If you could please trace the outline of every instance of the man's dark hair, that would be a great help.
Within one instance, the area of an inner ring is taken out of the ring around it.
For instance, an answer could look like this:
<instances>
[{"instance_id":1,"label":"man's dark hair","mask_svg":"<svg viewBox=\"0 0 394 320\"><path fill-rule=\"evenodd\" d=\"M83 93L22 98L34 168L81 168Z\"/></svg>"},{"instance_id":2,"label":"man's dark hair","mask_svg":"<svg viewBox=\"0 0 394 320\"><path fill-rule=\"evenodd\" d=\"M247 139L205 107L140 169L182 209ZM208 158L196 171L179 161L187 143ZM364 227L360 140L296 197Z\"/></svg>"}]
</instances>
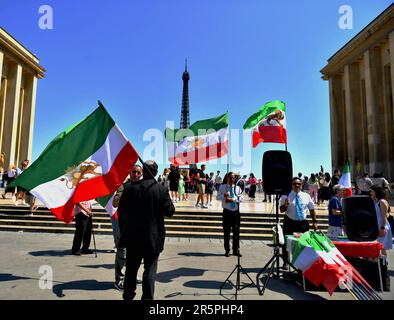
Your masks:
<instances>
[{"instance_id":1,"label":"man's dark hair","mask_svg":"<svg viewBox=\"0 0 394 320\"><path fill-rule=\"evenodd\" d=\"M143 167L143 174L144 178L154 178L157 174L158 170L158 166L155 161L151 160L147 160L149 161L144 162Z\"/></svg>"},{"instance_id":2,"label":"man's dark hair","mask_svg":"<svg viewBox=\"0 0 394 320\"><path fill-rule=\"evenodd\" d=\"M299 179L300 178L302 177L302 173L300 171L298 174Z\"/></svg>"},{"instance_id":3,"label":"man's dark hair","mask_svg":"<svg viewBox=\"0 0 394 320\"><path fill-rule=\"evenodd\" d=\"M294 180L299 180L301 183L301 178L299 177L293 177L292 182L296 181Z\"/></svg>"}]
</instances>

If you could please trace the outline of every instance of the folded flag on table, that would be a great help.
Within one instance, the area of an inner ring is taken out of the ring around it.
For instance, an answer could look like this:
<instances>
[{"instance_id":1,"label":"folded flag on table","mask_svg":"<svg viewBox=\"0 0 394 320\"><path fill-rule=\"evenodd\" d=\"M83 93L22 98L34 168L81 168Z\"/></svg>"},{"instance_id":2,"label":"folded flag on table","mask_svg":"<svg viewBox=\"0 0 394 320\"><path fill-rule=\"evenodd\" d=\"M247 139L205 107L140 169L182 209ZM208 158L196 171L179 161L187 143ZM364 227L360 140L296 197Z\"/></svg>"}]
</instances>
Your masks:
<instances>
[{"instance_id":1,"label":"folded flag on table","mask_svg":"<svg viewBox=\"0 0 394 320\"><path fill-rule=\"evenodd\" d=\"M246 130L253 130L252 141L254 148L261 142L269 143L287 143L286 120L286 111L285 102L278 100L274 100L267 103L257 112L248 118L243 127Z\"/></svg>"},{"instance_id":2,"label":"folded flag on table","mask_svg":"<svg viewBox=\"0 0 394 320\"><path fill-rule=\"evenodd\" d=\"M223 114L223 115L213 118L198 121L194 123L187 129L178 129L174 130L166 127L165 134L167 143L168 157L169 161L175 165L185 165L194 164L222 157L228 153L228 113Z\"/></svg>"},{"instance_id":3,"label":"folded flag on table","mask_svg":"<svg viewBox=\"0 0 394 320\"><path fill-rule=\"evenodd\" d=\"M99 101L99 106L95 111L82 121L70 127L53 139L37 159L14 181L13 185L23 187L40 200L58 219L68 223L72 222L74 205L79 202L93 199L113 194L123 182L139 157L136 151Z\"/></svg>"}]
</instances>

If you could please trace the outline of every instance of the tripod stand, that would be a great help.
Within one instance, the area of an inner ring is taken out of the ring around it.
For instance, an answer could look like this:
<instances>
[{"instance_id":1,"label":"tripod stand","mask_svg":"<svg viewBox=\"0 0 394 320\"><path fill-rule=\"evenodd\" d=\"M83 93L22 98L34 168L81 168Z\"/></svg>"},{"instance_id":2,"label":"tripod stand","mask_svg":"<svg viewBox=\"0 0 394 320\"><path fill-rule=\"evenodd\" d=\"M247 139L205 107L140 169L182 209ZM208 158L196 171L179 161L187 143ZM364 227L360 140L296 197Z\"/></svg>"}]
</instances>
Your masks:
<instances>
[{"instance_id":1,"label":"tripod stand","mask_svg":"<svg viewBox=\"0 0 394 320\"><path fill-rule=\"evenodd\" d=\"M253 286L257 286L248 274L241 265L240 242L240 236L238 236L237 245L236 256L237 254L237 263L236 265L227 278L222 284L220 287L220 295L222 295L222 290L227 282L233 287L231 288L235 288L235 300L237 300L238 292L239 291L247 287ZM244 181L243 179L239 179L235 186L235 194L237 197L238 208L239 222L239 229L241 221L240 216L241 218L240 209L240 198L243 192L243 191L240 187L238 190L242 190L239 192L237 192L237 185L238 187L239 182ZM241 272L247 276L247 278L252 282L247 284L241 285L240 276L241 276ZM236 272L236 280L235 284L230 280L231 276Z\"/></svg>"},{"instance_id":2,"label":"tripod stand","mask_svg":"<svg viewBox=\"0 0 394 320\"><path fill-rule=\"evenodd\" d=\"M263 295L270 279L273 275L276 279L280 279L279 260L284 256L280 254L279 231L279 194L275 195L276 216L275 229L274 250L274 254L264 267L259 272L256 277L256 286L258 290L260 295ZM261 289L259 283L260 277L268 268L268 274L263 277L265 277L264 282ZM296 269L293 265L289 263L289 266L296 270Z\"/></svg>"}]
</instances>

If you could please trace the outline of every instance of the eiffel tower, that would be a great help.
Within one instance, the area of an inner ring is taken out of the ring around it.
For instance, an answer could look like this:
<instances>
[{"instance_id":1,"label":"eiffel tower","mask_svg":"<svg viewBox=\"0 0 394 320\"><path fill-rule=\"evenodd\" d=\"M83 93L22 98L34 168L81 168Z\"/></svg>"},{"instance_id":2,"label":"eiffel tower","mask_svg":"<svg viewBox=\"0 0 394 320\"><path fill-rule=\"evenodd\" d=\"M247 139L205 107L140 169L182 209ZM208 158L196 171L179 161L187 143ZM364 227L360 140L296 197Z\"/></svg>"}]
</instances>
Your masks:
<instances>
[{"instance_id":1,"label":"eiffel tower","mask_svg":"<svg viewBox=\"0 0 394 320\"><path fill-rule=\"evenodd\" d=\"M180 128L182 129L186 129L190 127L190 116L189 111L190 113L189 104L189 94L188 81L190 80L190 76L187 70L187 60L185 60L185 70L182 75L183 85L182 102L181 113ZM190 164L188 170L189 168L189 174L192 175L197 169L197 168L196 164Z\"/></svg>"},{"instance_id":2,"label":"eiffel tower","mask_svg":"<svg viewBox=\"0 0 394 320\"><path fill-rule=\"evenodd\" d=\"M190 126L189 107L189 97L188 82L190 78L190 76L187 70L187 59L185 62L185 70L182 75L183 85L182 104L181 111L180 129L185 129L189 127Z\"/></svg>"}]
</instances>

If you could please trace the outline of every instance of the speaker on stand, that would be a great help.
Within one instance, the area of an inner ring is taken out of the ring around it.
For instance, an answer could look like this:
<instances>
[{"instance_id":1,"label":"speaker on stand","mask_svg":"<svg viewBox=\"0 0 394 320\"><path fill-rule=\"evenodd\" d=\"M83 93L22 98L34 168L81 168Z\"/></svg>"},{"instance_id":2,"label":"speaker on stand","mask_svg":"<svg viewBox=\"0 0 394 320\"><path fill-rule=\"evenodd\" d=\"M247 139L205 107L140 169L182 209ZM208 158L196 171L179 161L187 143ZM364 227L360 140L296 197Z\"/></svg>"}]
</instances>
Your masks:
<instances>
[{"instance_id":1,"label":"speaker on stand","mask_svg":"<svg viewBox=\"0 0 394 320\"><path fill-rule=\"evenodd\" d=\"M292 189L292 179L293 175L292 164L292 159L290 153L286 151L274 150L270 151L266 151L263 156L262 166L263 180L266 194L275 195L275 205L276 209L275 220L275 227L274 254L264 267L259 272L256 277L256 285L260 295L263 295L270 279L273 276L279 279L280 275L279 260L284 257L280 253L281 244L284 245L283 237L279 222L279 196L284 195L288 195ZM268 273L262 277L264 279L264 283L260 287L260 278L263 273L265 273L268 269ZM278 240L282 238L282 242Z\"/></svg>"}]
</instances>

